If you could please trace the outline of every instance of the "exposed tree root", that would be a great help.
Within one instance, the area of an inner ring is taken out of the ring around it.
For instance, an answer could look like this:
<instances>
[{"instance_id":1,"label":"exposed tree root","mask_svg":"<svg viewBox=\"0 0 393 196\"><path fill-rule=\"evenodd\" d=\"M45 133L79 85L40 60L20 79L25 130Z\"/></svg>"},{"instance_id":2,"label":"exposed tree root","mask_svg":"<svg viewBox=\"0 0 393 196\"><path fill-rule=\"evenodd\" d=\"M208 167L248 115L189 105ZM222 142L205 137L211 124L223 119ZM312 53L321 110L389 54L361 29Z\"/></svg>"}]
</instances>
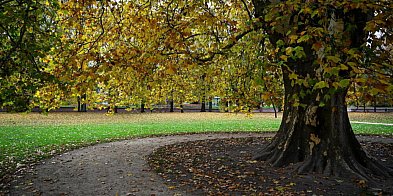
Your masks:
<instances>
[{"instance_id":1,"label":"exposed tree root","mask_svg":"<svg viewBox=\"0 0 393 196\"><path fill-rule=\"evenodd\" d=\"M335 176L346 177L351 176L368 181L372 181L376 178L386 178L393 177L393 169L385 166L370 156L360 148L359 151L347 156L343 156L349 152L346 149L346 153L341 153L344 151L332 150L331 149L329 154L324 154L324 152L320 152L318 153L314 151L313 154L308 155L301 155L301 153L290 150L293 147L285 149L279 149L277 140L273 140L273 142L264 149L264 151L254 158L257 160L265 161L276 167L286 166L292 163L297 164L296 172L300 174L311 173L320 173L329 176ZM334 151L340 153L331 153ZM336 149L334 146L332 149Z\"/></svg>"}]
</instances>

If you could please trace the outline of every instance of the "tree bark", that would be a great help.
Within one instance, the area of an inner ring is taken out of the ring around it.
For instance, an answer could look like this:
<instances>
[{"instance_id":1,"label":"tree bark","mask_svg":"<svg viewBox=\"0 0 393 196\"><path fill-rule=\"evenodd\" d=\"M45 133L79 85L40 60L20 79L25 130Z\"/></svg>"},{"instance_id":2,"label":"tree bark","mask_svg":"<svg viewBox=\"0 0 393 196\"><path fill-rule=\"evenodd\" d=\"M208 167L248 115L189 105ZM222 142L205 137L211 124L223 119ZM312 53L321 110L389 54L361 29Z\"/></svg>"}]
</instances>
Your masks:
<instances>
[{"instance_id":1,"label":"tree bark","mask_svg":"<svg viewBox=\"0 0 393 196\"><path fill-rule=\"evenodd\" d=\"M174 112L174 102L172 98L169 102L170 106L170 112Z\"/></svg>"},{"instance_id":2,"label":"tree bark","mask_svg":"<svg viewBox=\"0 0 393 196\"><path fill-rule=\"evenodd\" d=\"M209 99L208 106L208 111L211 112L212 112L213 108L213 104L211 99Z\"/></svg>"},{"instance_id":3,"label":"tree bark","mask_svg":"<svg viewBox=\"0 0 393 196\"><path fill-rule=\"evenodd\" d=\"M356 138L349 121L345 99L348 89L344 88L335 89L331 88L316 90L312 88L307 88L302 85L292 84L289 76L292 70L302 78L310 77L317 78L316 70L320 67L316 60L317 58L312 50L311 43L303 43L297 45L302 47L307 55L304 59L291 60L285 65L281 67L282 69L285 93L284 99L284 111L282 121L279 130L270 144L265 147L256 158L258 160L264 160L278 167L286 166L293 163L297 165L297 172L302 173L306 173L315 172L330 175L345 176L351 174L364 179L370 179L372 175L385 176L383 177L393 176L393 171L371 157L364 151ZM368 34L364 30L369 17L373 12L365 13L360 10L354 9L347 12L340 10L336 10L339 16L345 23L345 25L355 25L357 30L347 31L347 36L350 40L350 48L360 48ZM265 11L269 8L269 4L280 2L280 1L253 0L255 11L255 16L263 19ZM269 37L271 43L276 43L276 41L283 38L283 35L274 31L268 31L271 33ZM343 78L350 78L349 71L340 71L339 76ZM306 26L296 26L297 32L302 32ZM329 95L330 99L325 100L325 95ZM318 24L316 19L314 19L314 24ZM270 26L265 26L266 29L271 29ZM323 104L318 100L324 100ZM295 94L298 100L294 99ZM299 93L303 91L303 96ZM301 13L292 13L296 15Z\"/></svg>"},{"instance_id":4,"label":"tree bark","mask_svg":"<svg viewBox=\"0 0 393 196\"><path fill-rule=\"evenodd\" d=\"M293 95L298 93L302 87L296 85L292 86L288 75L288 71L283 66L285 95L284 110L282 121L279 130L270 144L263 149L256 159L266 161L277 167L286 166L293 163L297 163L297 173L310 173L314 172L321 173L328 175L345 176L352 174L363 179L370 179L370 176L375 175L387 177L393 175L393 171L380 163L365 152L356 138L351 126L348 116L345 99L348 89L341 89L337 90L333 93L326 90L323 92L315 92L300 99L299 102L306 105L300 106L294 106L294 102ZM322 107L318 103L318 96L323 97L328 94L331 98ZM310 74L313 69L310 65L307 71L303 70L303 74Z\"/></svg>"},{"instance_id":5,"label":"tree bark","mask_svg":"<svg viewBox=\"0 0 393 196\"><path fill-rule=\"evenodd\" d=\"M200 112L206 112L206 105L205 98L203 95L202 101L201 108Z\"/></svg>"},{"instance_id":6,"label":"tree bark","mask_svg":"<svg viewBox=\"0 0 393 196\"><path fill-rule=\"evenodd\" d=\"M277 112L276 107L272 98L273 97L270 97L271 103L272 101L272 105L274 112L275 118L279 117L277 116Z\"/></svg>"},{"instance_id":7,"label":"tree bark","mask_svg":"<svg viewBox=\"0 0 393 196\"><path fill-rule=\"evenodd\" d=\"M145 113L145 105L144 101L141 101L141 106L140 111L141 113Z\"/></svg>"},{"instance_id":8,"label":"tree bark","mask_svg":"<svg viewBox=\"0 0 393 196\"><path fill-rule=\"evenodd\" d=\"M83 96L78 96L78 112L87 112L87 107L86 103L84 103L86 99L86 94L81 95Z\"/></svg>"}]
</instances>

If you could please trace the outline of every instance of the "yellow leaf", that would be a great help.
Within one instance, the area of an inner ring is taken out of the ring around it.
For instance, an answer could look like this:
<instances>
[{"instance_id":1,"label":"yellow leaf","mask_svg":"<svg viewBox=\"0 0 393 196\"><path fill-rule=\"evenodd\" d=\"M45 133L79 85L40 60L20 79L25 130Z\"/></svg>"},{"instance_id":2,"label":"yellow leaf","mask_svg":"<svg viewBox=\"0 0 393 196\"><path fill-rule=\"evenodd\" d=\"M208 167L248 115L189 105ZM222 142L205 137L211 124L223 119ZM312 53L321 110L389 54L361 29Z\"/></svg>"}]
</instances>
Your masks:
<instances>
[{"instance_id":1,"label":"yellow leaf","mask_svg":"<svg viewBox=\"0 0 393 196\"><path fill-rule=\"evenodd\" d=\"M294 73L292 73L289 75L289 79L297 79L298 77L298 75Z\"/></svg>"},{"instance_id":2,"label":"yellow leaf","mask_svg":"<svg viewBox=\"0 0 393 196\"><path fill-rule=\"evenodd\" d=\"M288 56L284 55L281 55L280 58L281 59L285 61L286 62L287 62Z\"/></svg>"},{"instance_id":3,"label":"yellow leaf","mask_svg":"<svg viewBox=\"0 0 393 196\"><path fill-rule=\"evenodd\" d=\"M171 66L169 66L167 70L166 70L168 74L172 75L176 74L176 70L177 71L175 67Z\"/></svg>"},{"instance_id":4,"label":"yellow leaf","mask_svg":"<svg viewBox=\"0 0 393 196\"><path fill-rule=\"evenodd\" d=\"M286 55L291 55L293 51L293 48L291 47L287 47L285 51L286 51Z\"/></svg>"},{"instance_id":5,"label":"yellow leaf","mask_svg":"<svg viewBox=\"0 0 393 196\"><path fill-rule=\"evenodd\" d=\"M340 69L343 70L348 70L348 66L347 66L344 64L340 64Z\"/></svg>"},{"instance_id":6,"label":"yellow leaf","mask_svg":"<svg viewBox=\"0 0 393 196\"><path fill-rule=\"evenodd\" d=\"M263 97L263 100L267 101L268 99L269 101L270 97L268 94L263 94L262 99Z\"/></svg>"},{"instance_id":7,"label":"yellow leaf","mask_svg":"<svg viewBox=\"0 0 393 196\"><path fill-rule=\"evenodd\" d=\"M290 44L296 43L296 41L298 38L298 36L296 35L291 35L289 36L290 42Z\"/></svg>"}]
</instances>

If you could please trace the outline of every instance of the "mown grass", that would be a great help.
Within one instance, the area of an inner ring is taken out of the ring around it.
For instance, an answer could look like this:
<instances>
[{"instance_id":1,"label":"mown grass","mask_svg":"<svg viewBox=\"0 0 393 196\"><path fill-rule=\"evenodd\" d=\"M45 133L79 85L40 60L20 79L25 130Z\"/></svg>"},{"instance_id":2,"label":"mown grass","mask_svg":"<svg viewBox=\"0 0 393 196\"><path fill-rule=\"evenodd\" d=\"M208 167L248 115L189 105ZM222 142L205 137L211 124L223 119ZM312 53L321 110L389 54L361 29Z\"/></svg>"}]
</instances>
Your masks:
<instances>
[{"instance_id":1,"label":"mown grass","mask_svg":"<svg viewBox=\"0 0 393 196\"><path fill-rule=\"evenodd\" d=\"M0 113L0 176L13 171L22 164L33 162L58 153L96 143L106 142L137 137L144 137L154 135L166 135L186 133L213 132L252 132L275 131L278 129L281 119L281 115L276 119L273 114L255 114L250 117L243 114L213 113L164 113L142 114L119 114L112 116L108 116L101 113L80 113L73 112L69 113L52 113L45 115L35 113L25 114L14 114ZM353 128L356 133L367 134L393 134L393 126L356 124L353 124ZM393 114L355 114L351 113L351 120L356 121L376 122L393 123Z\"/></svg>"}]
</instances>

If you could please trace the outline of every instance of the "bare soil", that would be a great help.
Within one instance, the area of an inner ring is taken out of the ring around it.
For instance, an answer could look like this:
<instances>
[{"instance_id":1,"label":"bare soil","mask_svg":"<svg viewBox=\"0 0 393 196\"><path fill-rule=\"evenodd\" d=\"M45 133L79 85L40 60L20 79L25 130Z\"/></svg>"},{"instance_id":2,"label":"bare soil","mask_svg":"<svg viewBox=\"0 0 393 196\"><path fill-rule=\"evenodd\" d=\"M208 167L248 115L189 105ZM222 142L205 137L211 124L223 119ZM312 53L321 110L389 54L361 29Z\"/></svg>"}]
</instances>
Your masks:
<instances>
[{"instance_id":1,"label":"bare soil","mask_svg":"<svg viewBox=\"0 0 393 196\"><path fill-rule=\"evenodd\" d=\"M283 169L273 168L262 162L256 162L251 159L273 135L268 133L244 133L234 134L222 133L218 134L201 134L168 136L136 139L96 145L69 152L19 170L15 175L15 179L9 184L7 189L2 191L4 195L209 195L227 195L256 195L261 194L278 195L298 194L311 195L340 195L379 194L393 195L393 179L378 179L373 183L354 178L343 178L321 176L315 174L301 175L293 174L291 166ZM357 136L363 145L373 156L382 161L387 165L393 166L393 138L377 136Z\"/></svg>"}]
</instances>

